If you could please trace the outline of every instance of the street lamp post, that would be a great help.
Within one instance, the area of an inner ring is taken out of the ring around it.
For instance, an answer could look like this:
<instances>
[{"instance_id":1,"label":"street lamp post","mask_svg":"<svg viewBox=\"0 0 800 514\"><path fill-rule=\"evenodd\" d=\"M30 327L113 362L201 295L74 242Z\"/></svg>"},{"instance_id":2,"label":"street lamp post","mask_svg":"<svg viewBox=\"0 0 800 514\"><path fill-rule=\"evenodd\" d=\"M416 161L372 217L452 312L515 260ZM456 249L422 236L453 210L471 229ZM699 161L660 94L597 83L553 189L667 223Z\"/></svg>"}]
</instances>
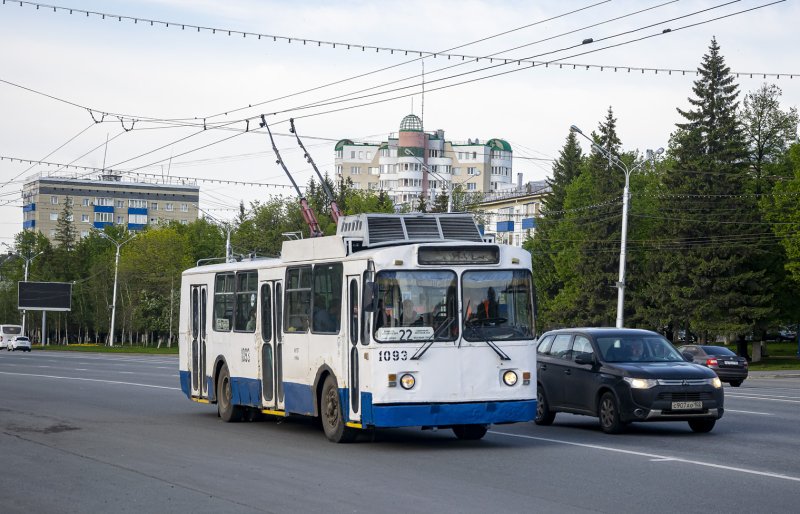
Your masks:
<instances>
[{"instance_id":1,"label":"street lamp post","mask_svg":"<svg viewBox=\"0 0 800 514\"><path fill-rule=\"evenodd\" d=\"M626 252L628 217L628 212L630 197L629 179L631 174L649 160L654 160L656 155L662 154L664 149L660 148L654 152L651 150L647 150L647 158L631 168L626 165L619 159L608 151L597 144L593 140L587 136L576 126L572 125L569 130L582 136L591 142L592 147L608 158L610 163L612 163L622 170L625 176L625 181L623 193L623 206L619 266L619 275L617 285L618 291L616 325L617 328L623 328L624 324L624 304L626 265Z\"/></svg>"},{"instance_id":2,"label":"street lamp post","mask_svg":"<svg viewBox=\"0 0 800 514\"><path fill-rule=\"evenodd\" d=\"M130 241L134 238L136 234L134 234L125 241L119 242L104 232L98 235L107 239L116 245L115 267L114 283L112 297L112 312L109 339L109 346L113 348L114 344L115 314L117 288L118 268L121 246Z\"/></svg>"},{"instance_id":3,"label":"street lamp post","mask_svg":"<svg viewBox=\"0 0 800 514\"><path fill-rule=\"evenodd\" d=\"M38 253L32 256L25 257L15 251L12 253L25 261L24 268L24 282L28 282L28 276L29 268L30 264L35 258L44 253L43 251L38 252ZM26 336L26 310L22 310L22 334ZM13 249L7 243L2 243L11 250Z\"/></svg>"}]
</instances>

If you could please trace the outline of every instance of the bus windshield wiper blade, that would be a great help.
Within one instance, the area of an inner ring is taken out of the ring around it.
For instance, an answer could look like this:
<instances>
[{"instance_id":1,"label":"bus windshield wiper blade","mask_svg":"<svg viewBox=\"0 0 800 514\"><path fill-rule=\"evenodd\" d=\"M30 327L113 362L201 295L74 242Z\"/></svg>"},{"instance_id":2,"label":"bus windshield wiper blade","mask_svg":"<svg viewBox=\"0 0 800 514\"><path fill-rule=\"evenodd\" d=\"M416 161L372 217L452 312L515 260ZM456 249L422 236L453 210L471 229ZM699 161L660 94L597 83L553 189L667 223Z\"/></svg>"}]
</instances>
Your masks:
<instances>
[{"instance_id":1,"label":"bus windshield wiper blade","mask_svg":"<svg viewBox=\"0 0 800 514\"><path fill-rule=\"evenodd\" d=\"M501 359L502 360L511 360L509 356L498 347L494 342L487 338L486 341L487 345L496 352Z\"/></svg>"},{"instance_id":2,"label":"bus windshield wiper blade","mask_svg":"<svg viewBox=\"0 0 800 514\"><path fill-rule=\"evenodd\" d=\"M432 345L435 341L440 332L444 328L448 328L453 322L455 318L450 316L443 324L439 326L431 337L427 340L423 341L423 344L415 353L409 360L419 360L427 351Z\"/></svg>"}]
</instances>

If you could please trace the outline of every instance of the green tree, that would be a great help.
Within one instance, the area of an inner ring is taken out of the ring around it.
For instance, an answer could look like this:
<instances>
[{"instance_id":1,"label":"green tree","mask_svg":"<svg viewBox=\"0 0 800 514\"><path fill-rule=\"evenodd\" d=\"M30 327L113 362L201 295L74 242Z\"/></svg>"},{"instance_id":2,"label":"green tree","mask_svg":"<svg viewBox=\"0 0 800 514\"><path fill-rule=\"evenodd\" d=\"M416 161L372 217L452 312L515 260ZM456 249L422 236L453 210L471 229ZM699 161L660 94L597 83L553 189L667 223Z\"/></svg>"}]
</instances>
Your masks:
<instances>
[{"instance_id":1,"label":"green tree","mask_svg":"<svg viewBox=\"0 0 800 514\"><path fill-rule=\"evenodd\" d=\"M563 212L568 187L580 175L584 162L584 157L575 133L570 131L558 158L553 165L553 176L546 181L551 192L543 200L543 217L537 220L537 225L533 235L528 237L523 245L532 255L532 267L534 280L536 285L539 329L556 326L557 313L553 312L552 301L564 285L557 273L555 263L557 254L561 248L560 242L554 240L558 225L564 219Z\"/></svg>"},{"instance_id":2,"label":"green tree","mask_svg":"<svg viewBox=\"0 0 800 514\"><path fill-rule=\"evenodd\" d=\"M777 85L765 83L758 89L747 94L744 99L741 118L748 146L748 158L756 179L756 193L762 193L762 180L765 165L775 164L785 156L789 145L797 139L798 114L797 109L793 107L786 111L782 110L780 104L781 90Z\"/></svg>"},{"instance_id":3,"label":"green tree","mask_svg":"<svg viewBox=\"0 0 800 514\"><path fill-rule=\"evenodd\" d=\"M678 124L670 142L670 167L662 176L663 190L660 221L655 232L667 248L654 254L652 264L657 273L652 274L646 284L648 298L653 308L651 321L674 327L690 327L704 338L706 334L746 333L771 314L771 282L760 261L766 253L755 243L763 229L754 195L746 195L748 187L747 161L748 149L742 128L737 117L738 87L713 38L711 44L699 68L688 110L677 109L686 122Z\"/></svg>"}]
</instances>

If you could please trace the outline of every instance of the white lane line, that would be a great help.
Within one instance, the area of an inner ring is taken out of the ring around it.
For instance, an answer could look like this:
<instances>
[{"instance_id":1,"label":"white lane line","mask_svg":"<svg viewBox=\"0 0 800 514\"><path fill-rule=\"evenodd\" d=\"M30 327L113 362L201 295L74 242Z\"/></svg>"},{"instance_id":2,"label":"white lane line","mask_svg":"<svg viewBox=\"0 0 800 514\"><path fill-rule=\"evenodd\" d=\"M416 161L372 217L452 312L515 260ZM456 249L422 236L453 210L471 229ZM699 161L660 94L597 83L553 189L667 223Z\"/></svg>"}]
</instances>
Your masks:
<instances>
[{"instance_id":1,"label":"white lane line","mask_svg":"<svg viewBox=\"0 0 800 514\"><path fill-rule=\"evenodd\" d=\"M753 411L737 410L730 409L726 408L725 411L726 413L730 412L741 413L759 415L772 416L775 415L771 413L757 412Z\"/></svg>"},{"instance_id":2,"label":"white lane line","mask_svg":"<svg viewBox=\"0 0 800 514\"><path fill-rule=\"evenodd\" d=\"M791 399L800 400L800 396L789 396L764 392L757 392L743 391L739 390L739 391L728 393L727 392L725 396L730 395L734 397L767 397L776 398Z\"/></svg>"},{"instance_id":3,"label":"white lane line","mask_svg":"<svg viewBox=\"0 0 800 514\"><path fill-rule=\"evenodd\" d=\"M135 372L125 371L119 371L116 373L123 374L136 374Z\"/></svg>"},{"instance_id":4,"label":"white lane line","mask_svg":"<svg viewBox=\"0 0 800 514\"><path fill-rule=\"evenodd\" d=\"M796 482L800 482L800 477L796 477L772 472L759 471L750 469L698 461L681 458L622 449L599 445L582 443L531 436L493 431L489 432L493 434L540 441L587 448L644 457L648 458L652 461L669 461L714 468L729 471L781 479Z\"/></svg>"},{"instance_id":5,"label":"white lane line","mask_svg":"<svg viewBox=\"0 0 800 514\"><path fill-rule=\"evenodd\" d=\"M75 368L74 371L89 371L88 369L80 368Z\"/></svg>"},{"instance_id":6,"label":"white lane line","mask_svg":"<svg viewBox=\"0 0 800 514\"><path fill-rule=\"evenodd\" d=\"M147 384L127 382L107 380L76 377L72 377L56 376L35 374L6 372L0 371L0 374L7 375L26 376L33 377L46 378L70 380L95 382L104 383L136 386L161 389L176 390L180 391L180 388Z\"/></svg>"},{"instance_id":7,"label":"white lane line","mask_svg":"<svg viewBox=\"0 0 800 514\"><path fill-rule=\"evenodd\" d=\"M732 395L726 394L726 397L745 399L758 400L762 400L782 402L793 403L800 403L800 399L796 400L780 398L776 398L763 396L748 396Z\"/></svg>"}]
</instances>

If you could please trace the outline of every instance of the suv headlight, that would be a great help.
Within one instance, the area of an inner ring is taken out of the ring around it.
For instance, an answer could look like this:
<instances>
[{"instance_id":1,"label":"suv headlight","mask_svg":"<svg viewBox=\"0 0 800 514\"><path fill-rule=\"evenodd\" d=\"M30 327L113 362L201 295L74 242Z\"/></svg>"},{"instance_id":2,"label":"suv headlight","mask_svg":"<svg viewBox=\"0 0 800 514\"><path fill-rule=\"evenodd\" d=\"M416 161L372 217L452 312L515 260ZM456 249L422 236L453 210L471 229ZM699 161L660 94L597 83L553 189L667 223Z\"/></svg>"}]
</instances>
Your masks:
<instances>
[{"instance_id":1,"label":"suv headlight","mask_svg":"<svg viewBox=\"0 0 800 514\"><path fill-rule=\"evenodd\" d=\"M718 389L722 387L722 383L719 377L715 377L711 379L709 379L710 383L714 388Z\"/></svg>"},{"instance_id":2,"label":"suv headlight","mask_svg":"<svg viewBox=\"0 0 800 514\"><path fill-rule=\"evenodd\" d=\"M629 384L632 389L647 389L657 386L657 380L653 379L645 379L639 378L623 377L624 381Z\"/></svg>"}]
</instances>

